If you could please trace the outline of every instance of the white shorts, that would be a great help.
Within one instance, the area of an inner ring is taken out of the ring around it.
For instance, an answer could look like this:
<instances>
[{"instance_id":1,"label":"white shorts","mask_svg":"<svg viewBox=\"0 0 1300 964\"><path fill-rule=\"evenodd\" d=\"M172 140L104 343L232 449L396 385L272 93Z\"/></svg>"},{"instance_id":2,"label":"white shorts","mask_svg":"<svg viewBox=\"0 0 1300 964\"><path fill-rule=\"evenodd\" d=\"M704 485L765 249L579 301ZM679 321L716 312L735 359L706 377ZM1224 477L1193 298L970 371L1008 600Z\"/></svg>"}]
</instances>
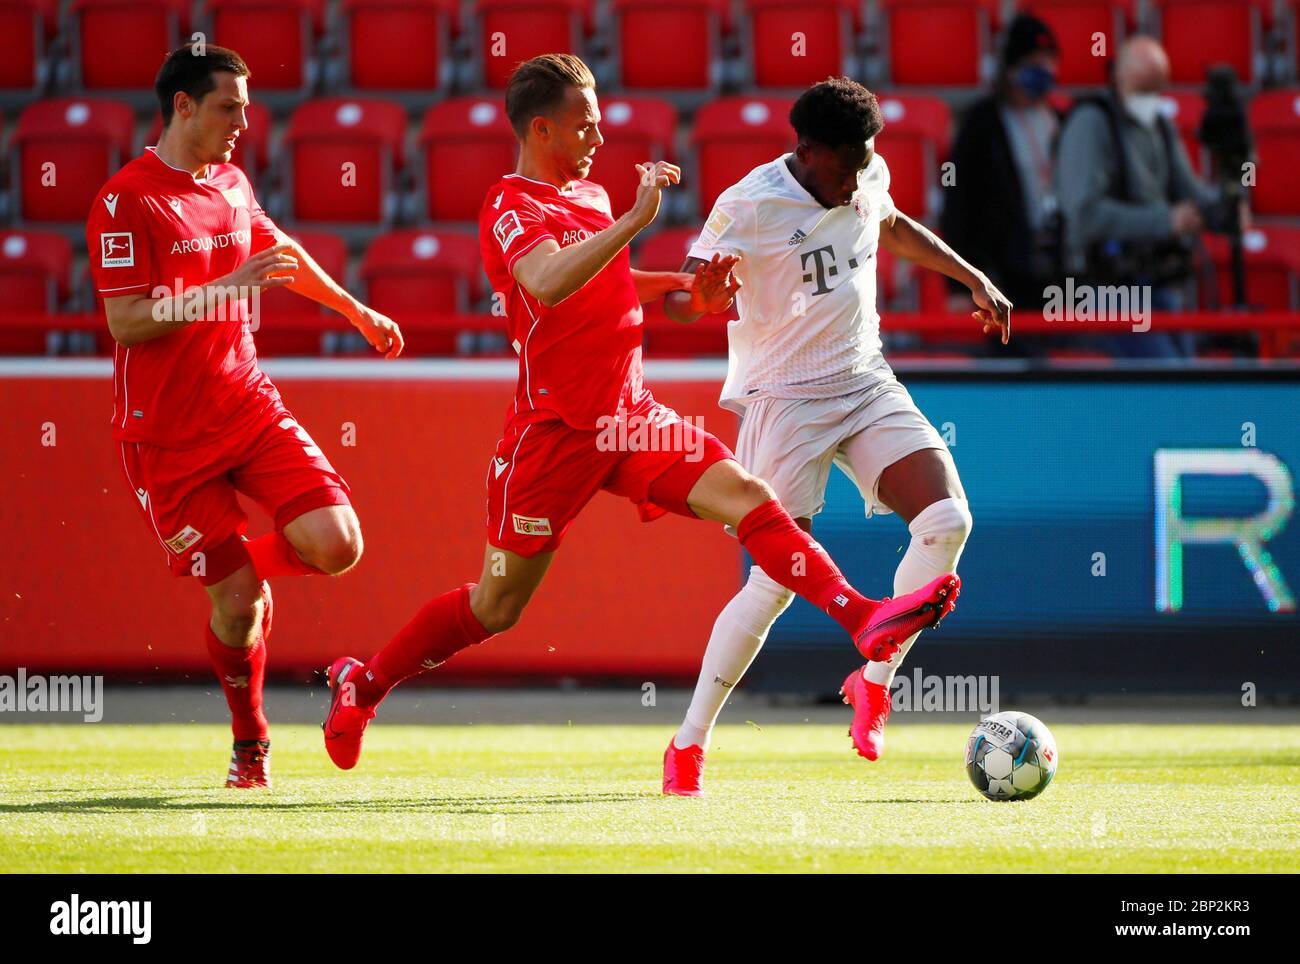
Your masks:
<instances>
[{"instance_id":1,"label":"white shorts","mask_svg":"<svg viewBox=\"0 0 1300 964\"><path fill-rule=\"evenodd\" d=\"M797 399L759 397L745 406L735 454L746 470L769 483L792 518L811 517L822 511L832 462L856 484L864 500L866 516L890 513L892 509L880 502L877 490L884 469L915 451L946 448L944 441L915 404L907 390L892 376L852 394L827 398Z\"/></svg>"}]
</instances>

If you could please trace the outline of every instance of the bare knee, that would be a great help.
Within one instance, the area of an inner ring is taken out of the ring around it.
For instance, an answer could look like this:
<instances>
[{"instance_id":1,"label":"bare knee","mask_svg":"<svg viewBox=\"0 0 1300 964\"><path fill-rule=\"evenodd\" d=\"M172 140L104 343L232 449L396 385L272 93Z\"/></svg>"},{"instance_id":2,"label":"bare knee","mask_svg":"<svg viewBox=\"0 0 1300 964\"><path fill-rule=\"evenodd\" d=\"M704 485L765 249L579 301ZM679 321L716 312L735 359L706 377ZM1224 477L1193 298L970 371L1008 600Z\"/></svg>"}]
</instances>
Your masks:
<instances>
[{"instance_id":1,"label":"bare knee","mask_svg":"<svg viewBox=\"0 0 1300 964\"><path fill-rule=\"evenodd\" d=\"M248 647L255 645L259 637L255 629L261 625L264 607L260 584L251 574L248 579L241 579L229 585L221 584L216 592L210 592L212 607L212 626L214 631L225 643Z\"/></svg>"},{"instance_id":2,"label":"bare knee","mask_svg":"<svg viewBox=\"0 0 1300 964\"><path fill-rule=\"evenodd\" d=\"M518 623L527 604L527 598L521 594L513 593L495 593L479 584L470 592L470 609L486 631L493 634L504 632Z\"/></svg>"},{"instance_id":3,"label":"bare knee","mask_svg":"<svg viewBox=\"0 0 1300 964\"><path fill-rule=\"evenodd\" d=\"M363 553L364 545L359 525L353 518L336 526L331 527L304 546L295 547L305 563L329 575L340 575L356 565Z\"/></svg>"},{"instance_id":4,"label":"bare knee","mask_svg":"<svg viewBox=\"0 0 1300 964\"><path fill-rule=\"evenodd\" d=\"M747 472L741 472L735 482L735 493L734 498L737 505L741 510L742 515L777 498L776 493L766 481Z\"/></svg>"}]
</instances>

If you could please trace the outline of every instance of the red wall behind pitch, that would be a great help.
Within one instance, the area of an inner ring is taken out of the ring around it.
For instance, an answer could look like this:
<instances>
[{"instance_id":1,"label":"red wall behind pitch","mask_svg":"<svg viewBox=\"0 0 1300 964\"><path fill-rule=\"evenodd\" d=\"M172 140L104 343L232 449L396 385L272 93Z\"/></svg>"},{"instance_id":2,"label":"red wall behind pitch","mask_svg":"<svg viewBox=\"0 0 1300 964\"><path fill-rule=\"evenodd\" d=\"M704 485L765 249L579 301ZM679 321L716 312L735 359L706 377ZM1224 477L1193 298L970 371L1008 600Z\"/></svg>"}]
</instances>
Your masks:
<instances>
[{"instance_id":1,"label":"red wall behind pitch","mask_svg":"<svg viewBox=\"0 0 1300 964\"><path fill-rule=\"evenodd\" d=\"M5 462L0 482L0 671L69 671L149 677L155 673L209 675L202 639L208 601L196 580L170 577L155 537L142 522L121 474L108 426L112 382L105 378L0 378L0 446ZM371 655L430 597L479 576L485 537L485 474L513 387L505 381L278 378L277 383L291 409L349 481L367 545L360 567L341 578L312 577L274 581L276 608L269 666L271 673L300 675L339 654ZM670 517L642 525L632 505L602 492L575 524L520 626L455 658L440 677L694 676L713 618L739 585L741 560L737 544L715 524ZM716 384L656 384L656 396L685 414L703 415L705 427L734 444L735 420L717 407ZM269 530L269 521L254 507L250 535ZM356 446L341 445L346 422L356 425ZM56 445L42 446L44 424L53 424Z\"/></svg>"}]
</instances>

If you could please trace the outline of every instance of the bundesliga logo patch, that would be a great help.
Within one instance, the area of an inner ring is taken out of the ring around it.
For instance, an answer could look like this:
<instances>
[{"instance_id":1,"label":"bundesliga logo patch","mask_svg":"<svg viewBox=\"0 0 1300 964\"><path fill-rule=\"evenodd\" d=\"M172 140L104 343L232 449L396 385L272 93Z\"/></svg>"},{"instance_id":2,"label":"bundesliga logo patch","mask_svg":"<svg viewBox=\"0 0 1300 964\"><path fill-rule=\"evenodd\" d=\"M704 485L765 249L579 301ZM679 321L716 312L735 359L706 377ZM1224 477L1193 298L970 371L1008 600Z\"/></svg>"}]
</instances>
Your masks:
<instances>
[{"instance_id":1,"label":"bundesliga logo patch","mask_svg":"<svg viewBox=\"0 0 1300 964\"><path fill-rule=\"evenodd\" d=\"M220 191L232 208L237 208L247 206L245 196L241 189L237 188L231 188Z\"/></svg>"},{"instance_id":2,"label":"bundesliga logo patch","mask_svg":"<svg viewBox=\"0 0 1300 964\"><path fill-rule=\"evenodd\" d=\"M701 233L698 243L704 246L710 246L716 243L733 223L733 217L720 209L714 211Z\"/></svg>"},{"instance_id":3,"label":"bundesliga logo patch","mask_svg":"<svg viewBox=\"0 0 1300 964\"><path fill-rule=\"evenodd\" d=\"M549 518L535 518L527 517L512 513L513 527L515 532L522 535L541 536L548 536L552 534Z\"/></svg>"},{"instance_id":4,"label":"bundesliga logo patch","mask_svg":"<svg viewBox=\"0 0 1300 964\"><path fill-rule=\"evenodd\" d=\"M524 231L516 211L510 210L504 213L496 222L493 227L493 231L503 251L507 251L511 242Z\"/></svg>"},{"instance_id":5,"label":"bundesliga logo patch","mask_svg":"<svg viewBox=\"0 0 1300 964\"><path fill-rule=\"evenodd\" d=\"M129 232L115 232L113 233L101 233L101 266L105 268L114 267L129 267L134 265L133 235Z\"/></svg>"}]
</instances>

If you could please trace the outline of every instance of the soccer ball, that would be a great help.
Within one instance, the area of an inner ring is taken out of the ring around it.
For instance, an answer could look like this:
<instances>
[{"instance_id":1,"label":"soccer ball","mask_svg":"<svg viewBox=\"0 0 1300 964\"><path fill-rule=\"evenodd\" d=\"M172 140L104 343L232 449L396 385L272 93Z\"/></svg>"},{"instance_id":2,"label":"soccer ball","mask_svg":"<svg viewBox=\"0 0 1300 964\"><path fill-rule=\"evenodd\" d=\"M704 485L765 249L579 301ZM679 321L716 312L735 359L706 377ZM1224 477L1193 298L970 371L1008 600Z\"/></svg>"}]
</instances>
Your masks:
<instances>
[{"instance_id":1,"label":"soccer ball","mask_svg":"<svg viewBox=\"0 0 1300 964\"><path fill-rule=\"evenodd\" d=\"M974 785L987 799L999 801L1032 799L1046 789L1056 772L1059 758L1055 740L1045 725L1033 716L1022 712L1006 711L988 717L977 725L967 741L965 759L967 774Z\"/></svg>"}]
</instances>

